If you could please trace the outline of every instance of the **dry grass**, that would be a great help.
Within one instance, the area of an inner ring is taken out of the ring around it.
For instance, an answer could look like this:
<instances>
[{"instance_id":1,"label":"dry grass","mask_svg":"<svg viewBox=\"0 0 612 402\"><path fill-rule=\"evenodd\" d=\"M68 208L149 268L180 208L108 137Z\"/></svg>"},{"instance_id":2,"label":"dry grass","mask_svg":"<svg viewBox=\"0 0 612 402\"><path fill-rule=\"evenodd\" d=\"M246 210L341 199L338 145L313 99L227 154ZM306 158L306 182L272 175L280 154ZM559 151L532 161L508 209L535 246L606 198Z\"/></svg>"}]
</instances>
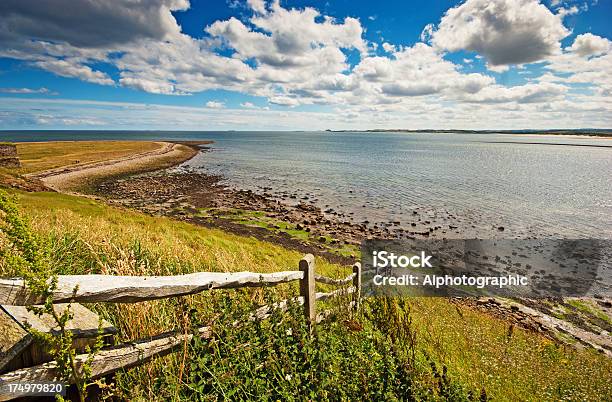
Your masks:
<instances>
[{"instance_id":1,"label":"dry grass","mask_svg":"<svg viewBox=\"0 0 612 402\"><path fill-rule=\"evenodd\" d=\"M110 160L127 156L132 154L150 151L160 148L160 143L146 141L68 141L62 142L17 143L17 151L23 167L19 169L18 173L23 174L33 173L60 167L91 162Z\"/></svg>"},{"instance_id":2,"label":"dry grass","mask_svg":"<svg viewBox=\"0 0 612 402\"><path fill-rule=\"evenodd\" d=\"M108 206L91 199L54 193L32 193L18 192L19 202L31 218L35 229L42 232L75 233L92 244L105 247L120 247L139 242L143 248L153 252L166 261L173 261L184 270L190 269L201 271L247 271L268 272L295 269L302 254L252 237L245 237L228 233L220 230L205 228L163 217L151 217L138 212ZM174 274L187 272L154 272L151 267L131 268L105 266L104 270L111 274L137 275L152 274ZM341 269L337 266L321 260L318 268L324 272L332 274L348 274L351 268Z\"/></svg>"},{"instance_id":3,"label":"dry grass","mask_svg":"<svg viewBox=\"0 0 612 402\"><path fill-rule=\"evenodd\" d=\"M165 275L199 271L230 271L245 270L263 272L296 269L301 254L270 243L176 221L111 207L89 199L53 193L19 193L18 198L22 208L29 215L36 230L41 233L72 234L87 246L65 246L65 254L74 253L74 260L88 261L86 265L73 265L74 273L96 272L127 275L157 274ZM507 322L464 307L459 307L442 298L416 298L409 301L414 327L417 333L418 353L448 367L449 375L474 390L486 389L487 395L495 400L612 400L612 360L591 350L576 350L558 345L537 334L515 328L511 331ZM199 324L214 322L216 312L211 310L224 290L200 295L134 304L96 306L95 308L118 327L124 340L151 336L170 329L180 329L188 310L197 308ZM160 396L153 394L155 377L168 384L176 380L167 376L177 375L182 363L181 352L156 360L146 366L117 375L121 382L130 388L130 394L156 400ZM258 303L263 302L263 293L276 292L282 297L291 287L233 290L231 294ZM348 274L350 268L331 264L317 257L317 271L328 276L342 277Z\"/></svg>"},{"instance_id":4,"label":"dry grass","mask_svg":"<svg viewBox=\"0 0 612 402\"><path fill-rule=\"evenodd\" d=\"M37 193L15 192L21 208L29 217L35 231L60 238L67 234L77 242L83 241L86 246L67 243L62 251L67 259L88 261L87 265L73 264L72 271L63 273L86 273L91 272L119 275L170 275L201 271L246 271L265 272L297 270L302 254L252 237L244 237L213 229L204 228L162 217L152 217L136 212L107 206L91 199L56 193ZM196 308L202 313L198 325L206 325L216 314L211 309L224 291L213 291L198 295L130 304L110 304L91 306L119 329L122 340L141 339L172 330L180 330L185 310ZM139 388L152 379L168 371L168 367L178 367L177 355L171 355L126 374ZM264 294L274 293L280 296L289 293L293 296L297 293L297 283L271 288L229 291L237 297L246 297L257 304L264 304ZM342 267L317 258L317 271L331 276L344 277L351 271L351 267ZM0 273L6 276L11 273Z\"/></svg>"},{"instance_id":5,"label":"dry grass","mask_svg":"<svg viewBox=\"0 0 612 402\"><path fill-rule=\"evenodd\" d=\"M495 400L609 400L612 396L612 360L593 350L579 350L553 342L535 333L512 328L508 322L490 316L485 313L449 303L445 298L414 298L411 303L413 317L420 349L437 361L446 364L453 376L472 389L486 389L489 396L493 396Z\"/></svg>"}]
</instances>

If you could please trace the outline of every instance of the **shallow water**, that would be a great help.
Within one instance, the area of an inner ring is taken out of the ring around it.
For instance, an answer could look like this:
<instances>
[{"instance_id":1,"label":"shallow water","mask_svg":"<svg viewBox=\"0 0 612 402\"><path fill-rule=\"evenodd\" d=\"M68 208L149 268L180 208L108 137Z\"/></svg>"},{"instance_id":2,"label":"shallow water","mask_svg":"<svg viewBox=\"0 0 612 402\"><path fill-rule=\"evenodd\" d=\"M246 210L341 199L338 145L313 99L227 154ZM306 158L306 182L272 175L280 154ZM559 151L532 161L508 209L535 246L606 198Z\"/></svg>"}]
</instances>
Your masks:
<instances>
[{"instance_id":1,"label":"shallow water","mask_svg":"<svg viewBox=\"0 0 612 402\"><path fill-rule=\"evenodd\" d=\"M284 192L297 195L296 201L306 194L308 201L322 207L330 206L356 221L399 221L403 227L413 222L424 228L426 220L447 228L449 224L459 228L447 229L446 237L485 237L500 234L497 228L504 225L504 237L554 236L569 237L612 237L612 142L606 139L574 138L547 136L521 136L502 134L358 133L282 133L276 132L254 133L235 132L208 135L215 141L212 152L202 154L184 165L224 176L230 186L261 191L270 186L278 196Z\"/></svg>"}]
</instances>

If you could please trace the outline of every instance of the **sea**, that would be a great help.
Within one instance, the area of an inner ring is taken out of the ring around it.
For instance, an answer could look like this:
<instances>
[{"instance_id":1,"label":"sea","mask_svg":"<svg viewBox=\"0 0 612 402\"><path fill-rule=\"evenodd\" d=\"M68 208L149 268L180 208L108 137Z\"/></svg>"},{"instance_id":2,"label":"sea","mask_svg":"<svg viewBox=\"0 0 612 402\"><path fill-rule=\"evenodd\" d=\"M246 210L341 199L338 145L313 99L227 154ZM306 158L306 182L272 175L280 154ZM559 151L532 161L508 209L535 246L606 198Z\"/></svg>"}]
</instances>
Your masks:
<instances>
[{"instance_id":1,"label":"sea","mask_svg":"<svg viewBox=\"0 0 612 402\"><path fill-rule=\"evenodd\" d=\"M612 238L612 140L597 137L488 133L376 132L279 132L213 131L191 132L147 131L14 131L0 133L0 141L105 140L214 140L209 149L182 165L178 170L202 172L221 176L225 185L239 189L249 189L291 203L306 202L318 206L336 216L355 222L390 224L416 228L438 225L444 228L445 236L460 238Z\"/></svg>"}]
</instances>

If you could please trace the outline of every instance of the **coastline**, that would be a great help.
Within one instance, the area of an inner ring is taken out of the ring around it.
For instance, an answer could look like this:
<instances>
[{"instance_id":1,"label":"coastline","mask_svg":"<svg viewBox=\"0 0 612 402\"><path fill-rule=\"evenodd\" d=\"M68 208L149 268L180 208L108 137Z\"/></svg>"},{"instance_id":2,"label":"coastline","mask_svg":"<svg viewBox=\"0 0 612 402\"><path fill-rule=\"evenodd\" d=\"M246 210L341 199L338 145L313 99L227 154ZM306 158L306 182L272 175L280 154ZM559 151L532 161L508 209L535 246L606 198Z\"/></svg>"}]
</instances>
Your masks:
<instances>
[{"instance_id":1,"label":"coastline","mask_svg":"<svg viewBox=\"0 0 612 402\"><path fill-rule=\"evenodd\" d=\"M205 145L213 141L176 142L174 143L190 147L193 152L162 166L149 163L147 159L139 158L140 167L127 172L105 172L105 165L80 170L78 174L78 185L72 187L111 204L137 210L152 215L164 216L202 226L219 229L244 236L250 236L275 243L287 248L324 257L330 261L345 264L352 264L359 254L359 246L363 240L377 238L393 239L398 238L427 238L439 231L446 233L442 227L427 220L427 216L417 217L424 211L413 211L419 222L418 227L414 222L410 229L400 227L400 222L355 222L347 215L330 207L325 209L317 206L306 195L287 194L280 200L268 192L273 189L268 186L262 194L249 190L231 188L222 184L223 177L189 170L181 171L167 171L191 159L200 152L210 151ZM69 180L72 173L61 174ZM456 230L456 226L450 225L445 229Z\"/></svg>"},{"instance_id":2,"label":"coastline","mask_svg":"<svg viewBox=\"0 0 612 402\"><path fill-rule=\"evenodd\" d=\"M427 238L438 230L431 221L427 231L412 230L406 233L395 221L383 226L352 222L340 213L316 207L300 197L288 196L290 200L298 203L293 205L273 197L270 193L274 189L267 187L262 195L248 190L228 188L222 184L223 177L187 170L179 171L176 167L199 153L209 151L204 145L211 141L169 143L155 153L133 154L127 157L67 168L48 176L69 184L68 188L61 186L59 192L79 191L76 195L95 198L111 205L142 212L149 215L167 217L171 219L246 237L251 237L304 253L311 253L337 264L350 265L359 258L359 245L362 240L370 238L396 238L400 234L410 237ZM537 332L550 339L563 342L563 333L569 333L581 344L593 347L607 354L611 348L608 337L594 332L590 316L579 312L570 303L560 300L552 307L548 302L535 300L520 300L521 306L530 306L531 310L526 310L488 298L449 299L451 303L468 307L530 331ZM561 331L550 325L555 315L558 307L572 312ZM608 324L599 322L594 328L610 330ZM590 302L608 305L610 300ZM180 153L170 153L179 149Z\"/></svg>"},{"instance_id":3,"label":"coastline","mask_svg":"<svg viewBox=\"0 0 612 402\"><path fill-rule=\"evenodd\" d=\"M171 142L161 141L156 143L160 147L150 151L133 154L118 158L60 167L26 175L27 178L42 182L49 189L61 192L70 192L93 186L99 181L124 175L129 175L158 170L175 166L192 158L200 151L199 145L209 144L211 141L199 141Z\"/></svg>"},{"instance_id":4,"label":"coastline","mask_svg":"<svg viewBox=\"0 0 612 402\"><path fill-rule=\"evenodd\" d=\"M429 238L439 227L432 224L428 230L407 232L394 221L385 226L355 223L306 202L295 197L289 199L299 202L294 205L275 198L270 193L273 189L269 187L261 195L250 190L232 189L222 184L222 177L199 172L160 169L144 173L121 177L115 177L98 183L91 193L110 204L137 210L150 215L167 217L192 224L271 242L285 248L318 255L333 263L349 265L359 258L361 241L374 238L394 239L401 238ZM510 304L490 298L463 298L450 300L454 303L475 309L554 340L562 340L562 333L570 333L579 342L608 354L609 338L592 332L589 317L573 311L571 320L564 322L562 332L549 323L554 321L555 312L548 302L528 299ZM569 309L572 305L559 299L555 308Z\"/></svg>"},{"instance_id":5,"label":"coastline","mask_svg":"<svg viewBox=\"0 0 612 402\"><path fill-rule=\"evenodd\" d=\"M544 133L540 134L536 133L521 134L517 133L511 133L510 135L521 137L533 137L537 138L542 137L553 137L566 138L583 139L587 138L588 139L599 139L612 140L612 134L609 133L604 135L605 134L596 135L598 134L548 134Z\"/></svg>"}]
</instances>

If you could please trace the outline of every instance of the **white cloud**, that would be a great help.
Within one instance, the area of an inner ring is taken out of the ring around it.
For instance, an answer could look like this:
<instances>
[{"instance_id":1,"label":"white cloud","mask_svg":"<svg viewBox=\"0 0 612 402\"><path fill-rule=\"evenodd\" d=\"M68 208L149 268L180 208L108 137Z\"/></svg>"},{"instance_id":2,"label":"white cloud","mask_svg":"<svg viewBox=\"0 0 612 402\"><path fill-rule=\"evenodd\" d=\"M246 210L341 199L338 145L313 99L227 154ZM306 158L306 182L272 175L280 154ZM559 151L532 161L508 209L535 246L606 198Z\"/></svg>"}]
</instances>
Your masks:
<instances>
[{"instance_id":1,"label":"white cloud","mask_svg":"<svg viewBox=\"0 0 612 402\"><path fill-rule=\"evenodd\" d=\"M507 103L511 102L524 103L548 103L557 99L561 99L567 90L567 87L558 84L545 82L547 83L528 84L511 87L505 87L498 85L489 86L481 90L477 94L465 97L463 101L478 103Z\"/></svg>"},{"instance_id":2,"label":"white cloud","mask_svg":"<svg viewBox=\"0 0 612 402\"><path fill-rule=\"evenodd\" d=\"M387 52L392 53L396 51L396 50L395 46L387 42L384 42L382 45L383 49Z\"/></svg>"},{"instance_id":3,"label":"white cloud","mask_svg":"<svg viewBox=\"0 0 612 402\"><path fill-rule=\"evenodd\" d=\"M134 47L128 52L114 62L120 70L120 84L140 89L145 89L150 92L167 94L171 93L180 94L198 92L210 89L244 90L247 85L253 83L255 70L239 60L220 56L204 48L202 42L185 37L173 42L146 42Z\"/></svg>"},{"instance_id":4,"label":"white cloud","mask_svg":"<svg viewBox=\"0 0 612 402\"><path fill-rule=\"evenodd\" d=\"M266 7L265 0L247 0L247 3L250 8L254 11L261 14L265 14L267 12Z\"/></svg>"},{"instance_id":5,"label":"white cloud","mask_svg":"<svg viewBox=\"0 0 612 402\"><path fill-rule=\"evenodd\" d=\"M261 107L256 105L251 102L244 102L240 104L241 107L245 109L253 109L264 110L268 110L271 109L267 106Z\"/></svg>"},{"instance_id":6,"label":"white cloud","mask_svg":"<svg viewBox=\"0 0 612 402\"><path fill-rule=\"evenodd\" d=\"M177 91L175 85L169 82L162 80L151 80L139 76L139 77L126 76L122 73L123 77L119 81L120 85L151 93L172 95L173 94L177 94Z\"/></svg>"},{"instance_id":7,"label":"white cloud","mask_svg":"<svg viewBox=\"0 0 612 402\"><path fill-rule=\"evenodd\" d=\"M604 53L607 53L610 48L611 41L607 39L590 33L586 33L577 36L571 46L567 50L575 53L582 57L594 55L600 55Z\"/></svg>"},{"instance_id":8,"label":"white cloud","mask_svg":"<svg viewBox=\"0 0 612 402\"><path fill-rule=\"evenodd\" d=\"M4 87L6 88L0 88L0 93L13 94L43 94L58 95L56 94L58 93L49 91L50 90L44 87L43 87L35 89L33 88L8 88Z\"/></svg>"},{"instance_id":9,"label":"white cloud","mask_svg":"<svg viewBox=\"0 0 612 402\"><path fill-rule=\"evenodd\" d=\"M488 70L498 73L502 73L510 70L510 66L506 65L491 65L490 63L486 63L486 66Z\"/></svg>"},{"instance_id":10,"label":"white cloud","mask_svg":"<svg viewBox=\"0 0 612 402\"><path fill-rule=\"evenodd\" d=\"M225 107L225 103L220 101L209 101L204 105L208 108L213 109L224 109Z\"/></svg>"},{"instance_id":11,"label":"white cloud","mask_svg":"<svg viewBox=\"0 0 612 402\"><path fill-rule=\"evenodd\" d=\"M383 57L370 57L366 58L354 68L354 73L361 81L365 81L368 85L362 85L363 89L369 92L372 97L388 96L399 97L422 96L426 95L439 94L452 97L457 92L476 93L482 88L495 82L491 77L481 74L463 74L458 71L460 67L444 59L433 48L420 42L411 47L406 48L394 53L394 59Z\"/></svg>"},{"instance_id":12,"label":"white cloud","mask_svg":"<svg viewBox=\"0 0 612 402\"><path fill-rule=\"evenodd\" d=\"M430 26L431 42L435 47L449 51L468 50L482 54L491 66L528 63L543 60L560 52L560 41L570 33L562 24L561 16L553 14L542 4L535 0L467 0L466 2L447 11L434 31Z\"/></svg>"},{"instance_id":13,"label":"white cloud","mask_svg":"<svg viewBox=\"0 0 612 402\"><path fill-rule=\"evenodd\" d=\"M557 11L557 15L558 15L562 18L563 18L568 15L574 15L578 13L579 11L578 7L575 6L575 5L568 8L559 8Z\"/></svg>"},{"instance_id":14,"label":"white cloud","mask_svg":"<svg viewBox=\"0 0 612 402\"><path fill-rule=\"evenodd\" d=\"M176 130L228 130L232 129L255 130L291 130L297 127L304 130L381 128L448 128L489 129L493 128L504 129L525 127L538 128L562 127L575 128L592 127L609 128L612 124L610 109L600 98L584 101L556 100L546 103L499 103L463 104L455 103L442 106L438 104L416 101L412 98L401 108L391 111L365 105L353 108L338 107L330 113L294 111L282 112L276 110L218 109L118 102L53 99L0 98L0 125L8 129L23 128L63 128L69 120L73 128L139 129Z\"/></svg>"},{"instance_id":15,"label":"white cloud","mask_svg":"<svg viewBox=\"0 0 612 402\"><path fill-rule=\"evenodd\" d=\"M310 7L298 9L283 8L278 1L250 0L239 8L248 16L215 22L204 29L211 35L199 40L184 34L170 11L188 8L187 0L155 0L134 3L132 11L116 10L108 0L98 2L58 0L66 8L72 4L74 27L62 27L64 14L54 9L8 0L0 8L11 12L0 14L0 57L14 58L59 75L105 85L120 85L151 93L182 95L214 89L221 89L253 95L272 104L291 107L289 115L298 116L298 105L331 105L343 115L337 118L326 114L301 114L293 120L296 125L341 127L344 123L384 126L419 125L441 127L445 124L458 127L489 123L499 126L506 115L513 125L521 120L525 126L564 121L571 125L589 121L606 122L603 113L611 110L609 98L612 91L610 41L592 34L579 34L572 45L562 50L559 43L570 31L563 26L564 10L554 14L535 0L469 0L447 12L437 26L427 25L421 36L431 44L417 42L412 47L383 42L384 56L376 55L375 45L364 38L364 28L359 20L351 17L336 20ZM483 58L489 70L499 72L508 70L510 65L542 60L547 73L535 73L528 84L510 87L499 84L489 73L468 73L474 70L446 59L446 52L462 49L478 52L464 61ZM212 100L198 112L232 115L229 123L240 126L241 113L261 112L271 127L281 115L244 101L238 109L225 108L223 102ZM50 120L48 115L33 111L25 117L11 110L10 119ZM566 120L548 120L570 106L581 115L568 111ZM577 95L570 90L575 85L587 86L593 93ZM109 64L118 70L112 76L98 69L100 64ZM108 121L83 111L82 121ZM122 25L118 32L102 32L111 24ZM31 27L47 21L45 30ZM358 60L349 65L348 51ZM78 30L84 33L79 39L62 39L76 36ZM62 115L53 121L59 122L71 116ZM148 115L149 122L165 123ZM182 127L191 127L187 120L181 120ZM128 124L120 115L118 125ZM545 104L551 116L543 115ZM283 124L292 120L283 116ZM308 121L315 116L319 121Z\"/></svg>"},{"instance_id":16,"label":"white cloud","mask_svg":"<svg viewBox=\"0 0 612 402\"><path fill-rule=\"evenodd\" d=\"M113 85L114 81L104 72L94 70L89 66L81 64L80 60L70 59L49 59L36 61L32 63L35 66L54 73L60 76L77 78L81 80L103 85Z\"/></svg>"},{"instance_id":17,"label":"white cloud","mask_svg":"<svg viewBox=\"0 0 612 402\"><path fill-rule=\"evenodd\" d=\"M263 15L256 15L250 20L252 27L233 17L228 20L215 22L205 30L210 34L223 40L226 46L236 51L239 58L245 60L254 58L260 65L269 70L282 69L295 69L295 75L299 75L302 69L316 69L316 66L323 66L334 71L341 71L346 68L344 55L340 49L357 49L363 52L367 50L367 46L362 37L363 29L358 20L348 17L341 23L336 23L331 17L324 17L323 22L317 22L317 18L321 17L318 11L312 8L306 8L302 10L293 9L289 10L283 8L277 3L273 3L270 12Z\"/></svg>"},{"instance_id":18,"label":"white cloud","mask_svg":"<svg viewBox=\"0 0 612 402\"><path fill-rule=\"evenodd\" d=\"M294 9L285 9L276 2L269 5L267 13L254 15L247 23L234 18L216 22L207 27L206 31L215 38L221 40L224 46L235 51L233 59L253 62L257 65L252 74L248 92L255 95L268 97L271 103L288 106L295 106L300 104L327 103L333 95L329 91L347 91L352 84L345 74L349 68L344 50L352 49L357 50L363 55L367 53L368 45L363 38L363 28L358 20L348 17L341 21L322 15L314 8Z\"/></svg>"},{"instance_id":19,"label":"white cloud","mask_svg":"<svg viewBox=\"0 0 612 402\"><path fill-rule=\"evenodd\" d=\"M612 76L609 71L612 71L612 57L610 41L595 35L589 34L583 34L577 36L573 43L570 47L566 48L566 52L551 59L550 63L544 67L550 72L538 78L541 81L550 81L561 82L569 84L578 84L589 87L595 91L598 95L604 95L608 97L612 95Z\"/></svg>"}]
</instances>

